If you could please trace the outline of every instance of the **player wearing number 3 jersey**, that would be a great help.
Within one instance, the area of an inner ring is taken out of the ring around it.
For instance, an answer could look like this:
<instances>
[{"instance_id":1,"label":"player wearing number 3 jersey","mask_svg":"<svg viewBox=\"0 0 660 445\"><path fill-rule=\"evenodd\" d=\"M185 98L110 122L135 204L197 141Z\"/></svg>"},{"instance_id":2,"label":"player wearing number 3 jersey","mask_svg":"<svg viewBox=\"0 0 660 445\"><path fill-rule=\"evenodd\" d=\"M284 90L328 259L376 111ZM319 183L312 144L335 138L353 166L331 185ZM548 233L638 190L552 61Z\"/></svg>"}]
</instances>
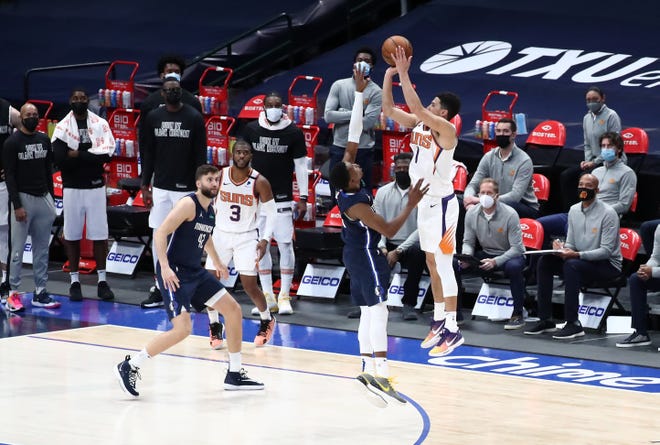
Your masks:
<instances>
[{"instance_id":1,"label":"player wearing number 3 jersey","mask_svg":"<svg viewBox=\"0 0 660 445\"><path fill-rule=\"evenodd\" d=\"M217 216L217 225L212 237L214 245L222 262L227 265L233 259L235 268L240 277L243 288L258 308L261 321L260 329L254 341L256 346L263 346L271 339L275 325L275 320L268 309L264 294L257 284L257 264L269 247L270 240L277 211L269 181L249 166L252 156L252 146L244 140L238 140L233 147L233 166L222 168L219 190L214 206ZM262 212L266 217L265 230L260 234L257 223L260 206ZM209 257L206 267L214 270L213 261ZM213 324L213 313L210 317Z\"/></svg>"}]
</instances>

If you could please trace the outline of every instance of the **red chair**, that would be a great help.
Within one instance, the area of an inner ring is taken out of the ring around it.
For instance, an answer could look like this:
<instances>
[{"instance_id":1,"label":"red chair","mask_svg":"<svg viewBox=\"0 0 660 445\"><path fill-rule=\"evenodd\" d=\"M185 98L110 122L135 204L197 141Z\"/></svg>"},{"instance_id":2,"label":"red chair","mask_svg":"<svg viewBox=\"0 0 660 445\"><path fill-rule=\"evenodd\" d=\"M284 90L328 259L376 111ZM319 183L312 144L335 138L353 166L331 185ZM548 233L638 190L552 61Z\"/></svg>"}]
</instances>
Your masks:
<instances>
[{"instance_id":1,"label":"red chair","mask_svg":"<svg viewBox=\"0 0 660 445\"><path fill-rule=\"evenodd\" d=\"M328 214L327 214L322 227L335 227L342 228L342 221L341 214L337 205L335 205Z\"/></svg>"},{"instance_id":2,"label":"red chair","mask_svg":"<svg viewBox=\"0 0 660 445\"><path fill-rule=\"evenodd\" d=\"M541 250L544 237L544 229L539 221L529 218L520 218L520 224L522 232L523 243L526 249L537 250Z\"/></svg>"},{"instance_id":3,"label":"red chair","mask_svg":"<svg viewBox=\"0 0 660 445\"><path fill-rule=\"evenodd\" d=\"M565 127L561 122L553 120L547 120L538 124L530 134L527 139L525 146L527 152L533 162L535 171L547 173L554 168L566 141L566 131Z\"/></svg>"},{"instance_id":4,"label":"red chair","mask_svg":"<svg viewBox=\"0 0 660 445\"><path fill-rule=\"evenodd\" d=\"M467 182L468 174L467 169L459 165L454 176L453 181L453 186L455 193L463 193L467 185L468 181Z\"/></svg>"},{"instance_id":5,"label":"red chair","mask_svg":"<svg viewBox=\"0 0 660 445\"><path fill-rule=\"evenodd\" d=\"M629 211L633 213L636 212L638 201L638 194L639 193L635 192L633 198Z\"/></svg>"},{"instance_id":6,"label":"red chair","mask_svg":"<svg viewBox=\"0 0 660 445\"><path fill-rule=\"evenodd\" d=\"M628 159L627 165L637 173L641 168L643 162L648 152L649 145L648 136L645 130L635 127L631 127L621 131L621 136L624 143L624 151Z\"/></svg>"},{"instance_id":7,"label":"red chair","mask_svg":"<svg viewBox=\"0 0 660 445\"><path fill-rule=\"evenodd\" d=\"M544 175L539 173L533 173L532 183L534 190L535 195L540 205L540 214L545 215L544 208L549 199L550 193L550 182L548 178Z\"/></svg>"}]
</instances>

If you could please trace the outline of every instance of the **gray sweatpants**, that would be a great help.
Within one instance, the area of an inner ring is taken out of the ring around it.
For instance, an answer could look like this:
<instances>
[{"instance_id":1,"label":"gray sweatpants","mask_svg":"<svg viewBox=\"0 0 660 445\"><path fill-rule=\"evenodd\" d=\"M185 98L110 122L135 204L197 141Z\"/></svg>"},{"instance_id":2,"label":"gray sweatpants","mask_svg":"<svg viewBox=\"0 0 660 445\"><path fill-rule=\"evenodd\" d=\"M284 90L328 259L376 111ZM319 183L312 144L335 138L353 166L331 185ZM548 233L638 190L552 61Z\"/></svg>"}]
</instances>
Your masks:
<instances>
[{"instance_id":1,"label":"gray sweatpants","mask_svg":"<svg viewBox=\"0 0 660 445\"><path fill-rule=\"evenodd\" d=\"M30 234L32 241L33 267L35 287L45 288L47 283L47 276L49 256L49 243L52 225L56 215L54 201L49 192L41 197L19 192L22 205L27 214L27 220L20 222L16 221L13 205L10 214L11 242L11 254L9 283L12 290L16 290L20 286L24 250L27 237Z\"/></svg>"}]
</instances>

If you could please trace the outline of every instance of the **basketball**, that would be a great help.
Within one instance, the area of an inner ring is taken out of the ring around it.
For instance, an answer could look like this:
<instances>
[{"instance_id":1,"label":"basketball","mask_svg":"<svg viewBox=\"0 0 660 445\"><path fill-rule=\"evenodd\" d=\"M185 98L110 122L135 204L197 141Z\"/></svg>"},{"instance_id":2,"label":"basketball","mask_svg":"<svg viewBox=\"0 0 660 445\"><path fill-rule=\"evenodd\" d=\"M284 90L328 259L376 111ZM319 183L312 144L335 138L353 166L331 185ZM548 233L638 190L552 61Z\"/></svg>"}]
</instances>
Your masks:
<instances>
[{"instance_id":1,"label":"basketball","mask_svg":"<svg viewBox=\"0 0 660 445\"><path fill-rule=\"evenodd\" d=\"M392 59L391 54L394 54L397 46L401 46L405 50L406 57L410 57L413 53L413 49L411 44L409 40L402 36L394 35L387 38L383 43L381 49L382 56L386 63L391 66L395 66L394 60Z\"/></svg>"}]
</instances>

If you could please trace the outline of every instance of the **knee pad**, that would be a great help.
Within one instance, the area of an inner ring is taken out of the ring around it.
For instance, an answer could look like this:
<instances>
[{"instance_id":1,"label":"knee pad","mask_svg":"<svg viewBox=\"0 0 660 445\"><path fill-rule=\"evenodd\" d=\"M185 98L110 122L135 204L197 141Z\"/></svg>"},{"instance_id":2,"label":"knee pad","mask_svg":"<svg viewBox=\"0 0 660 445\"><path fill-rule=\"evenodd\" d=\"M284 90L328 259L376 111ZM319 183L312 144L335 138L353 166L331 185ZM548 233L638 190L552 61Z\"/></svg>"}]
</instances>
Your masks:
<instances>
[{"instance_id":1,"label":"knee pad","mask_svg":"<svg viewBox=\"0 0 660 445\"><path fill-rule=\"evenodd\" d=\"M382 302L368 308L368 312L370 313L370 334L371 342L374 352L378 352L387 351L387 332L388 310L385 302Z\"/></svg>"},{"instance_id":2,"label":"knee pad","mask_svg":"<svg viewBox=\"0 0 660 445\"><path fill-rule=\"evenodd\" d=\"M293 244L292 242L282 243L278 243L278 247L280 255L280 269L293 269L295 266L295 260Z\"/></svg>"},{"instance_id":3,"label":"knee pad","mask_svg":"<svg viewBox=\"0 0 660 445\"><path fill-rule=\"evenodd\" d=\"M436 266L436 270L441 280L443 295L445 297L456 297L458 293L458 287L454 273L452 261L453 259L453 255L446 255L435 255Z\"/></svg>"}]
</instances>

